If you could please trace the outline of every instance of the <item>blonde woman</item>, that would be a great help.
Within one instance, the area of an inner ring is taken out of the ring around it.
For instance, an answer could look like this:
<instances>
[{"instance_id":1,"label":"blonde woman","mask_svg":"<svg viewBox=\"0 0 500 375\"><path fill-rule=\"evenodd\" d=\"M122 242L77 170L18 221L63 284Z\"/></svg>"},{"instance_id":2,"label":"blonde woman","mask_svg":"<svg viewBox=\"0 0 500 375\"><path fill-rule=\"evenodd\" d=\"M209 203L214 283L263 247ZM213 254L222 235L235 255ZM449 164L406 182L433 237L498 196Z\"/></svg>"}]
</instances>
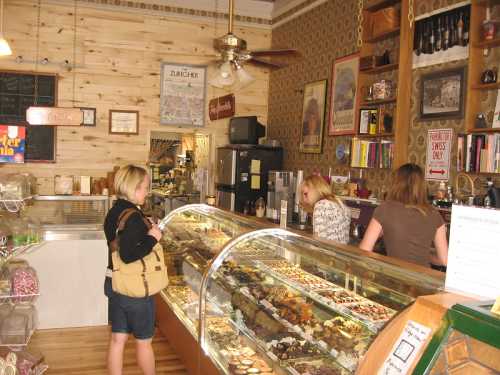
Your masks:
<instances>
[{"instance_id":1,"label":"blonde woman","mask_svg":"<svg viewBox=\"0 0 500 375\"><path fill-rule=\"evenodd\" d=\"M332 192L330 187L323 177L315 175L311 175L304 180L301 186L301 205L307 212L313 215L313 232L318 237L347 244L349 240L349 232L351 216L350 209L343 204Z\"/></svg>"},{"instance_id":2,"label":"blonde woman","mask_svg":"<svg viewBox=\"0 0 500 375\"><path fill-rule=\"evenodd\" d=\"M131 263L148 256L161 237L161 232L156 224L146 225L143 214L139 207L144 202L149 190L149 178L145 169L132 165L128 165L119 169L115 176L114 186L118 199L108 213L104 223L104 229L108 245L108 269L105 280L105 293L108 298L109 306L109 319L111 323L111 337L108 355L108 373L112 375L122 375L124 347L129 335L133 334L136 340L136 353L138 365L145 375L155 375L155 360L151 342L154 334L155 312L154 297L134 298L114 292L112 288L111 272L113 268L111 252L111 242L115 240L119 219L124 211L131 208L135 210L128 218L119 234L119 256L124 263Z\"/></svg>"},{"instance_id":3,"label":"blonde woman","mask_svg":"<svg viewBox=\"0 0 500 375\"><path fill-rule=\"evenodd\" d=\"M392 185L385 202L376 208L360 245L361 249L372 251L376 241L382 235L388 256L396 257L428 267L431 263L439 265L447 265L448 248L445 224L440 214L427 201L426 185L423 171L418 165L409 163L400 167L395 173ZM431 256L431 250L433 241L437 254L437 259Z\"/></svg>"}]
</instances>

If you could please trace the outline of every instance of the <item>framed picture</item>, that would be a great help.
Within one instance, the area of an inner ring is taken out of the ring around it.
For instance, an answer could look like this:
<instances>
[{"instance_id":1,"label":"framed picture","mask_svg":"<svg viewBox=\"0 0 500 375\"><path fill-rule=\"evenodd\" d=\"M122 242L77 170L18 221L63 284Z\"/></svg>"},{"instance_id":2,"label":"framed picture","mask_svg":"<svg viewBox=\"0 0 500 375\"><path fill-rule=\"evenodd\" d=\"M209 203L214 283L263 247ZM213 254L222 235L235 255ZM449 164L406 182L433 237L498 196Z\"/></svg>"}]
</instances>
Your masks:
<instances>
[{"instance_id":1,"label":"framed picture","mask_svg":"<svg viewBox=\"0 0 500 375\"><path fill-rule=\"evenodd\" d=\"M109 134L126 134L133 135L139 133L139 112L131 110L109 110Z\"/></svg>"},{"instance_id":2,"label":"framed picture","mask_svg":"<svg viewBox=\"0 0 500 375\"><path fill-rule=\"evenodd\" d=\"M300 146L300 151L304 153L321 153L323 130L327 81L325 80L318 81L306 84L304 90L301 133Z\"/></svg>"},{"instance_id":3,"label":"framed picture","mask_svg":"<svg viewBox=\"0 0 500 375\"><path fill-rule=\"evenodd\" d=\"M80 107L80 109L83 113L83 121L81 125L84 126L96 126L96 108L94 108Z\"/></svg>"},{"instance_id":4,"label":"framed picture","mask_svg":"<svg viewBox=\"0 0 500 375\"><path fill-rule=\"evenodd\" d=\"M420 112L419 116L421 120L445 119L452 118L463 118L464 112L465 67L461 68L447 70L424 75L421 76Z\"/></svg>"},{"instance_id":5,"label":"framed picture","mask_svg":"<svg viewBox=\"0 0 500 375\"><path fill-rule=\"evenodd\" d=\"M168 63L165 62L161 64L161 82L160 105L160 124L165 125L196 127L203 127L205 123L206 76L207 66L203 65L195 65Z\"/></svg>"},{"instance_id":6,"label":"framed picture","mask_svg":"<svg viewBox=\"0 0 500 375\"><path fill-rule=\"evenodd\" d=\"M343 135L356 133L356 110L355 112L357 93L357 86L359 67L359 54L355 53L335 60L333 64L330 97L330 102L328 135Z\"/></svg>"}]
</instances>

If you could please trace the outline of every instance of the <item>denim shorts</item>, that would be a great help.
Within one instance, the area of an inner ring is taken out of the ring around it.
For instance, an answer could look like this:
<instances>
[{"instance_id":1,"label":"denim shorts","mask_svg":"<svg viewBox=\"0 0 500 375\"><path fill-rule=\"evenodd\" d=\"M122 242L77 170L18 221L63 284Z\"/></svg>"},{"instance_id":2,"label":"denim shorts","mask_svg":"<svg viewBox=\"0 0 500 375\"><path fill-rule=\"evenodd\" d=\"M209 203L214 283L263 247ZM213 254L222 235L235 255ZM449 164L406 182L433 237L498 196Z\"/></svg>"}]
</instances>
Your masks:
<instances>
[{"instance_id":1,"label":"denim shorts","mask_svg":"<svg viewBox=\"0 0 500 375\"><path fill-rule=\"evenodd\" d=\"M152 338L154 334L155 320L155 304L154 297L134 298L119 294L113 291L112 286L112 282L110 277L105 277L104 292L108 299L108 320L110 321L113 333L124 333L131 334L137 339L143 340Z\"/></svg>"}]
</instances>

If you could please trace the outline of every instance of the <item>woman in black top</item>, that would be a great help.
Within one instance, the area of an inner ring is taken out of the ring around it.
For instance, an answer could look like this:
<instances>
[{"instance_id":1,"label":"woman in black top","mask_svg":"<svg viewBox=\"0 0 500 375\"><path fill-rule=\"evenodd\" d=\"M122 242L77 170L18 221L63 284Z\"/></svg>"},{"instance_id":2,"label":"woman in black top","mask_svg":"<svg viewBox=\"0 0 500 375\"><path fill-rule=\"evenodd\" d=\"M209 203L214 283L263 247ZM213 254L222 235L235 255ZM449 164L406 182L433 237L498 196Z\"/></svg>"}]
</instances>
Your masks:
<instances>
[{"instance_id":1,"label":"woman in black top","mask_svg":"<svg viewBox=\"0 0 500 375\"><path fill-rule=\"evenodd\" d=\"M149 189L149 180L146 170L136 166L128 165L123 167L116 173L114 185L118 199L108 213L104 223L104 229L108 245L108 267L105 280L105 292L109 302L109 318L112 328L108 357L108 366L109 374L114 375L122 374L124 346L131 332L136 339L136 352L138 364L145 375L155 375L155 361L151 343L154 332L155 312L154 297L134 298L115 293L112 289L111 277L113 268L110 244L115 238L120 215L125 210L131 208L136 209L126 221L124 227L119 236L119 255L124 263L131 263L148 255L161 237L161 232L156 224L152 224L151 230L145 223L143 214L138 206L143 204Z\"/></svg>"}]
</instances>

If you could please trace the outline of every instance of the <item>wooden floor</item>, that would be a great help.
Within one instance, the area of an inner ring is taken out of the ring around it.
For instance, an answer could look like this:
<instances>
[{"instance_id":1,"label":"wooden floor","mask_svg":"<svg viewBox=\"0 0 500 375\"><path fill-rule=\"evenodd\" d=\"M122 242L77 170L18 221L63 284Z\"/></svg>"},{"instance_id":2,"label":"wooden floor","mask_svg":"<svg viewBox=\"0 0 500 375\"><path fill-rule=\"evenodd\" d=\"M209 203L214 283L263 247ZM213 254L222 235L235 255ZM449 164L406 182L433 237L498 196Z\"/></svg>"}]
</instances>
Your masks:
<instances>
[{"instance_id":1,"label":"wooden floor","mask_svg":"<svg viewBox=\"0 0 500 375\"><path fill-rule=\"evenodd\" d=\"M106 357L110 331L108 326L84 328L48 330L37 330L29 343L28 349L42 352L50 369L45 374L52 375L106 375ZM156 360L157 375L186 375L185 367L164 337L158 331L153 340L153 344ZM136 363L135 354L135 340L130 336L125 349L124 362L124 375L142 374Z\"/></svg>"}]
</instances>

